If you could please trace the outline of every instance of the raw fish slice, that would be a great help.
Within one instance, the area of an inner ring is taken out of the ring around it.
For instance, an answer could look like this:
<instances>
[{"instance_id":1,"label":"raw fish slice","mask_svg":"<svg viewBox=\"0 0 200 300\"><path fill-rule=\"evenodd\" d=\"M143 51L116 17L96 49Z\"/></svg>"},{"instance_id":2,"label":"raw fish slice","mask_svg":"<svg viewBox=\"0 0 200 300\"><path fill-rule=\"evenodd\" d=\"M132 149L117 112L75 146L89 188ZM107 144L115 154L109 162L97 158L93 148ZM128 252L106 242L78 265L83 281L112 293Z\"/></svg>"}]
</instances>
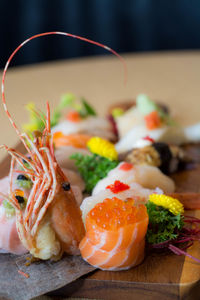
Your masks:
<instances>
[{"instance_id":1,"label":"raw fish slice","mask_svg":"<svg viewBox=\"0 0 200 300\"><path fill-rule=\"evenodd\" d=\"M66 176L68 178L71 185L76 186L80 189L81 192L84 191L85 188L85 184L83 180L80 175L76 172L68 169L62 168L62 170Z\"/></svg>"},{"instance_id":2,"label":"raw fish slice","mask_svg":"<svg viewBox=\"0 0 200 300\"><path fill-rule=\"evenodd\" d=\"M83 259L92 265L103 270L120 270L127 269L141 263L144 257L145 236L146 234L148 223L148 215L145 205L133 206L134 202L131 198L125 203L117 198L110 199L104 199L103 203L98 204L87 214L86 221L86 235L80 243L80 249Z\"/></svg>"},{"instance_id":3,"label":"raw fish slice","mask_svg":"<svg viewBox=\"0 0 200 300\"><path fill-rule=\"evenodd\" d=\"M184 128L184 133L186 138L188 142L199 142L200 140L200 122L198 123Z\"/></svg>"},{"instance_id":4,"label":"raw fish slice","mask_svg":"<svg viewBox=\"0 0 200 300\"><path fill-rule=\"evenodd\" d=\"M74 194L76 201L78 205L79 206L80 206L83 200L83 195L81 189L76 185L71 185L71 188Z\"/></svg>"},{"instance_id":5,"label":"raw fish slice","mask_svg":"<svg viewBox=\"0 0 200 300\"><path fill-rule=\"evenodd\" d=\"M89 151L89 150L78 148L71 146L64 146L57 149L56 149L55 153L56 159L58 163L61 167L62 168L64 168L75 171L77 172L78 170L75 164L75 161L71 159L70 158L71 155L75 153L80 153L84 155L88 155L92 154Z\"/></svg>"},{"instance_id":6,"label":"raw fish slice","mask_svg":"<svg viewBox=\"0 0 200 300\"><path fill-rule=\"evenodd\" d=\"M87 147L87 143L91 137L91 136L83 134L75 134L65 135L61 132L57 132L53 134L53 139L55 147L56 148L58 148L62 146L71 146L82 149L86 149Z\"/></svg>"},{"instance_id":7,"label":"raw fish slice","mask_svg":"<svg viewBox=\"0 0 200 300\"><path fill-rule=\"evenodd\" d=\"M131 150L131 149L140 147L140 140L142 144L143 147L143 138L147 136L148 136L156 142L163 142L171 144L178 145L182 144L188 141L187 137L186 137L184 132L184 128L177 126L164 126L157 129L152 130L148 130L144 124L142 125L138 125L131 129L126 135L122 137L116 145L116 149L118 153L122 153Z\"/></svg>"},{"instance_id":8,"label":"raw fish slice","mask_svg":"<svg viewBox=\"0 0 200 300\"><path fill-rule=\"evenodd\" d=\"M116 179L121 181L129 185L133 183L138 183L143 187L149 189L154 189L157 187L161 189L166 193L173 193L175 189L175 185L172 179L165 175L156 167L145 165L137 165L133 166L132 164L121 162L116 168L112 169L104 179L100 180L94 188L92 194L95 195L99 193L100 191L105 189L108 185L113 184Z\"/></svg>"},{"instance_id":9,"label":"raw fish slice","mask_svg":"<svg viewBox=\"0 0 200 300\"><path fill-rule=\"evenodd\" d=\"M164 193L169 193L174 192L175 188L175 185L173 180L161 172L157 167L145 165L139 165L134 167L136 171L135 176L136 182L140 184L142 186L149 189L154 189L158 187L164 191Z\"/></svg>"},{"instance_id":10,"label":"raw fish slice","mask_svg":"<svg viewBox=\"0 0 200 300\"><path fill-rule=\"evenodd\" d=\"M98 135L99 136L103 138L111 140L115 139L115 137L112 131L112 127L110 123L107 119L100 117L95 116L91 116L78 122L72 122L68 120L63 120L65 121L61 122L52 129L52 133L58 132L62 132L65 136L66 135L77 133L86 134L94 136Z\"/></svg>"}]
</instances>

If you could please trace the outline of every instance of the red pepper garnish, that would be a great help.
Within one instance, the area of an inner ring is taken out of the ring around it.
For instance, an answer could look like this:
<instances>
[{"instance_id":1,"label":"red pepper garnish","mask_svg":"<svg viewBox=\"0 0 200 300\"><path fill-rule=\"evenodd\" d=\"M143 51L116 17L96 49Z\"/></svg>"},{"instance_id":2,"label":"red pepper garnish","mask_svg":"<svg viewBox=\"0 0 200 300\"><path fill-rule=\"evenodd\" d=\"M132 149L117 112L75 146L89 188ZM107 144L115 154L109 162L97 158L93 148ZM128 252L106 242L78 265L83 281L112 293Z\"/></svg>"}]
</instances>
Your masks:
<instances>
[{"instance_id":1,"label":"red pepper garnish","mask_svg":"<svg viewBox=\"0 0 200 300\"><path fill-rule=\"evenodd\" d=\"M106 189L110 189L112 192L116 194L120 192L124 191L131 188L130 187L130 186L126 184L125 184L122 182L118 180L117 179L114 183L115 184L108 185L106 188Z\"/></svg>"},{"instance_id":2,"label":"red pepper garnish","mask_svg":"<svg viewBox=\"0 0 200 300\"><path fill-rule=\"evenodd\" d=\"M146 136L142 139L145 140L149 141L153 143L156 141L154 139L149 136Z\"/></svg>"},{"instance_id":3,"label":"red pepper garnish","mask_svg":"<svg viewBox=\"0 0 200 300\"><path fill-rule=\"evenodd\" d=\"M125 162L122 164L121 165L119 168L120 170L127 171L131 170L133 167L134 166L130 163Z\"/></svg>"}]
</instances>

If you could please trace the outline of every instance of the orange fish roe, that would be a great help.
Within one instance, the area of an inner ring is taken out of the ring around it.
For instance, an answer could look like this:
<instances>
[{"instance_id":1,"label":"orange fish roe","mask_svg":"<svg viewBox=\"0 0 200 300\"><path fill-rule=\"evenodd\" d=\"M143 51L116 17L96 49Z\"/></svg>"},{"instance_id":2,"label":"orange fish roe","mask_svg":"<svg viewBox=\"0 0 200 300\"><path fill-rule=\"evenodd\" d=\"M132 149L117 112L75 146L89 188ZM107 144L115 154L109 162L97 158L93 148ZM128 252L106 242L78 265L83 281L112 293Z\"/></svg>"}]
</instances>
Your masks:
<instances>
[{"instance_id":1,"label":"orange fish roe","mask_svg":"<svg viewBox=\"0 0 200 300\"><path fill-rule=\"evenodd\" d=\"M115 197L111 198L113 199L107 198L101 203L98 203L89 213L87 217L88 218L92 219L91 221L100 227L107 230L115 230L119 228L137 222L139 218L140 220L141 214L144 213L143 209L141 213L141 209L142 206L135 207L134 204L134 199L130 198L126 201L126 202Z\"/></svg>"},{"instance_id":2,"label":"orange fish roe","mask_svg":"<svg viewBox=\"0 0 200 300\"><path fill-rule=\"evenodd\" d=\"M110 189L112 192L116 194L117 193L124 191L131 188L130 187L130 186L126 184L125 184L122 182L118 180L117 180L113 183L115 184L108 185L106 188L106 189Z\"/></svg>"},{"instance_id":3,"label":"orange fish roe","mask_svg":"<svg viewBox=\"0 0 200 300\"><path fill-rule=\"evenodd\" d=\"M124 171L128 171L132 169L133 167L134 166L130 163L124 162L124 163L120 165L119 169Z\"/></svg>"},{"instance_id":4,"label":"orange fish roe","mask_svg":"<svg viewBox=\"0 0 200 300\"><path fill-rule=\"evenodd\" d=\"M73 146L77 148L81 148L85 149L87 148L87 144L91 137L91 136L84 134L79 134L77 133L73 134L65 135L61 132L55 132L53 136L53 141L56 148L63 146Z\"/></svg>"},{"instance_id":5,"label":"orange fish roe","mask_svg":"<svg viewBox=\"0 0 200 300\"><path fill-rule=\"evenodd\" d=\"M146 206L142 205L134 207L134 200L130 198L123 201L115 197L111 199L107 198L103 202L96 205L88 214L86 218L86 234L79 246L83 259L90 264L103 270L121 270L128 269L141 263L144 257L145 239L148 223L148 216Z\"/></svg>"},{"instance_id":6,"label":"orange fish roe","mask_svg":"<svg viewBox=\"0 0 200 300\"><path fill-rule=\"evenodd\" d=\"M145 116L146 127L150 130L156 129L157 128L161 126L161 121L159 115L157 111L152 111L152 112Z\"/></svg>"},{"instance_id":7,"label":"orange fish roe","mask_svg":"<svg viewBox=\"0 0 200 300\"><path fill-rule=\"evenodd\" d=\"M24 197L24 191L23 191L19 189L15 189L14 194L15 198L17 196Z\"/></svg>"},{"instance_id":8,"label":"orange fish roe","mask_svg":"<svg viewBox=\"0 0 200 300\"><path fill-rule=\"evenodd\" d=\"M80 122L81 121L81 117L79 113L76 111L72 111L70 112L66 115L66 119L72 122Z\"/></svg>"}]
</instances>

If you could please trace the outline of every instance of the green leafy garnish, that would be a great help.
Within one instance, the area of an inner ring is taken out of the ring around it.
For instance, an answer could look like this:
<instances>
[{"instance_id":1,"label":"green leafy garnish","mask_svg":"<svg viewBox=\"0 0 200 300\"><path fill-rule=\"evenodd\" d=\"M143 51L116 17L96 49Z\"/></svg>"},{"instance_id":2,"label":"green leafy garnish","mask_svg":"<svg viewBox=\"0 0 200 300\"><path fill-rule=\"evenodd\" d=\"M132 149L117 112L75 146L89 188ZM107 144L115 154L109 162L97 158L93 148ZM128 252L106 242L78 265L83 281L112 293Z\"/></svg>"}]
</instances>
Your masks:
<instances>
[{"instance_id":1,"label":"green leafy garnish","mask_svg":"<svg viewBox=\"0 0 200 300\"><path fill-rule=\"evenodd\" d=\"M85 118L91 115L92 116L96 116L96 112L95 111L88 103L83 97L81 100L81 102L80 109L78 110L81 117L84 118Z\"/></svg>"},{"instance_id":2,"label":"green leafy garnish","mask_svg":"<svg viewBox=\"0 0 200 300\"><path fill-rule=\"evenodd\" d=\"M104 157L95 154L89 155L85 155L78 153L74 153L70 158L75 160L75 163L82 177L85 182L86 187L85 188L85 192L90 193L93 189L99 180L100 180L107 176L108 172L114 168L119 164L119 161L112 161Z\"/></svg>"},{"instance_id":3,"label":"green leafy garnish","mask_svg":"<svg viewBox=\"0 0 200 300\"><path fill-rule=\"evenodd\" d=\"M59 121L62 116L62 111L67 107L73 107L75 104L75 95L70 93L69 93L62 95L60 102L56 108L55 109L52 116L51 121L51 127L53 127L58 124Z\"/></svg>"},{"instance_id":4,"label":"green leafy garnish","mask_svg":"<svg viewBox=\"0 0 200 300\"><path fill-rule=\"evenodd\" d=\"M56 126L59 122L63 114L64 109L66 108L70 108L78 112L82 118L85 118L90 115L92 116L96 116L96 112L95 111L88 103L84 98L80 99L76 99L75 95L70 93L67 93L62 96L60 101L53 113L51 119L51 127L52 127ZM45 114L42 112L36 109L35 104L31 102L25 106L28 111L30 116L30 121L26 124L23 125L23 129L27 132L31 133L34 131L38 131L42 132L44 130L45 126Z\"/></svg>"},{"instance_id":5,"label":"green leafy garnish","mask_svg":"<svg viewBox=\"0 0 200 300\"><path fill-rule=\"evenodd\" d=\"M164 242L168 240L172 240L178 237L179 233L182 228L184 224L183 220L183 216L181 214L175 215L171 213L166 209L160 206L158 206L153 203L149 201L146 205L149 217L149 224L146 237L149 244L156 244Z\"/></svg>"},{"instance_id":6,"label":"green leafy garnish","mask_svg":"<svg viewBox=\"0 0 200 300\"><path fill-rule=\"evenodd\" d=\"M156 110L157 112L158 108L158 107L147 95L143 94L139 94L141 95L138 95L136 99L137 107L139 110L143 115L147 115Z\"/></svg>"}]
</instances>

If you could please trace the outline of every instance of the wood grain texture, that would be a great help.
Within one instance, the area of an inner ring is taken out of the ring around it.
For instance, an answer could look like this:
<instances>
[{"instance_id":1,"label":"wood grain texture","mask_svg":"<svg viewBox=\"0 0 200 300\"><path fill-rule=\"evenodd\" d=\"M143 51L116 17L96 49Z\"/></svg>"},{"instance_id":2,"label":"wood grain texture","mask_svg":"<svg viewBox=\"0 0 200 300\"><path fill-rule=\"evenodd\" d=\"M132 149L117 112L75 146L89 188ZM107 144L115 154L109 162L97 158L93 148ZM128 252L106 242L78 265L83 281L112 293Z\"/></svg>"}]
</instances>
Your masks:
<instances>
[{"instance_id":1,"label":"wood grain texture","mask_svg":"<svg viewBox=\"0 0 200 300\"><path fill-rule=\"evenodd\" d=\"M159 253L149 253L142 264L128 271L114 272L109 272L97 271L86 277L81 278L61 289L57 290L50 294L53 298L59 296L68 296L112 300L130 299L161 300L181 299L188 300L197 300L200 293L200 265L188 258L181 256L177 256L173 254ZM199 192L200 156L200 145L188 145L185 148L188 153L192 154L196 162L192 169L185 170L177 173L172 176L176 183L177 192ZM200 246L196 242L187 252L200 259ZM9 169L9 160L8 158L0 164L1 173L0 177L5 176ZM200 218L200 210L186 212L189 214ZM18 144L17 149L23 152L23 146Z\"/></svg>"}]
</instances>

